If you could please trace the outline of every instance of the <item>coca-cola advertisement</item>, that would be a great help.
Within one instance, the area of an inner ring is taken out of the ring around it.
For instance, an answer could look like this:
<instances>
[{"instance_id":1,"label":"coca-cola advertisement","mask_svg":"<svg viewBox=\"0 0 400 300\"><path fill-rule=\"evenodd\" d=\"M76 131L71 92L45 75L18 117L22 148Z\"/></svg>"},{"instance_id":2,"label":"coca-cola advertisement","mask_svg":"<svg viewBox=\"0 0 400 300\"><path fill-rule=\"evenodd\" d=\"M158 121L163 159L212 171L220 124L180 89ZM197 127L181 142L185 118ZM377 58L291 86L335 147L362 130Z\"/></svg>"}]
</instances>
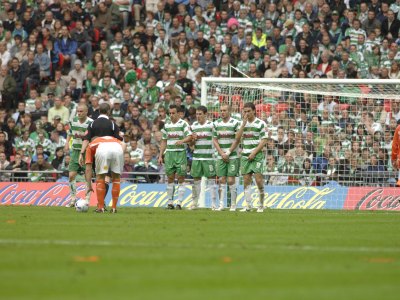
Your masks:
<instances>
[{"instance_id":1,"label":"coca-cola advertisement","mask_svg":"<svg viewBox=\"0 0 400 300\"><path fill-rule=\"evenodd\" d=\"M70 202L70 192L68 183L29 183L7 182L0 182L0 205L21 205L28 206L32 205L39 206L64 206ZM85 198L86 184L80 182L77 186L77 198ZM90 205L96 205L95 195L91 195Z\"/></svg>"},{"instance_id":2,"label":"coca-cola advertisement","mask_svg":"<svg viewBox=\"0 0 400 300\"><path fill-rule=\"evenodd\" d=\"M400 196L400 192L399 188L393 188L371 187L365 187L361 188L349 188L346 200L344 204L344 209L353 210L400 210L400 202L399 204Z\"/></svg>"},{"instance_id":3,"label":"coca-cola advertisement","mask_svg":"<svg viewBox=\"0 0 400 300\"><path fill-rule=\"evenodd\" d=\"M265 207L281 209L335 209L358 210L400 210L400 190L396 188L366 187L349 188L336 185L328 185L319 187L305 186L265 186ZM0 182L0 205L8 205L63 206L70 202L70 191L67 183L32 183ZM122 183L118 206L123 207L165 207L168 201L165 184L140 184ZM200 206L206 208L212 207L209 193L207 189L201 194ZM191 203L191 185L187 183L182 206L187 208ZM238 186L237 207L244 207L246 203L244 195L243 186ZM251 197L252 205L257 207L259 199L257 187L253 187ZM77 198L84 198L86 185L79 182L77 189ZM97 202L95 193L91 193L90 206L95 206ZM109 205L111 201L111 191L106 196L106 204Z\"/></svg>"}]
</instances>

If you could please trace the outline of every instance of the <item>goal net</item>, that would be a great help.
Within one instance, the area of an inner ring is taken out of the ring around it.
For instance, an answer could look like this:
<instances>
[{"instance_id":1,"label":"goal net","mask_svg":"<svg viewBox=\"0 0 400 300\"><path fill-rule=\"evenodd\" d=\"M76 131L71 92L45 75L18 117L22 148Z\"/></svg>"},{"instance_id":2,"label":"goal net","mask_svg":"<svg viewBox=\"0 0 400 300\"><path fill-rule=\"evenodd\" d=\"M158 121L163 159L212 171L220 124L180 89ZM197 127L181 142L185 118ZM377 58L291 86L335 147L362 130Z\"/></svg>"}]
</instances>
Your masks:
<instances>
[{"instance_id":1,"label":"goal net","mask_svg":"<svg viewBox=\"0 0 400 300\"><path fill-rule=\"evenodd\" d=\"M201 104L208 108L210 120L219 118L219 109L222 103L231 106L232 117L240 119L244 103L251 102L255 104L257 117L265 121L267 125L268 141L264 151L265 156L264 171L267 196L267 206L285 208L290 208L296 206L296 199L311 200L308 208L336 208L355 209L363 201L368 202L369 193L380 193L380 197L396 195L394 188L399 176L391 164L391 149L393 135L400 117L400 84L399 80L307 79L267 79L245 78L203 78ZM279 200L271 199L282 193L295 193L285 200L282 195ZM390 205L397 209L397 200L391 199ZM314 200L323 198L327 201L324 205ZM349 198L355 196L354 203L350 205ZM323 192L333 191L328 198Z\"/></svg>"}]
</instances>

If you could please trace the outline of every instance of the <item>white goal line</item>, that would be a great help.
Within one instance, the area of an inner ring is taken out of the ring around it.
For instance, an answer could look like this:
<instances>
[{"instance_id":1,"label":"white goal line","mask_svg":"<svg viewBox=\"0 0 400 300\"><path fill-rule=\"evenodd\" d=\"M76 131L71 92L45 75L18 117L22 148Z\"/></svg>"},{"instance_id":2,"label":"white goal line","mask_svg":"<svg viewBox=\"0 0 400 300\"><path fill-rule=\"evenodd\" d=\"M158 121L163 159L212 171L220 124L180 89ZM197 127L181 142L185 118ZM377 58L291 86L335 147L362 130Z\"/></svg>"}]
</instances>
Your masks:
<instances>
[{"instance_id":1,"label":"white goal line","mask_svg":"<svg viewBox=\"0 0 400 300\"><path fill-rule=\"evenodd\" d=\"M291 245L259 244L243 244L233 243L201 244L195 245L191 243L190 244L168 243L154 243L132 242L127 242L103 240L89 241L91 240L53 240L31 239L27 240L19 239L0 239L0 245L16 245L20 246L27 245L36 245L41 246L45 245L64 246L69 246L73 247L80 246L119 247L155 248L191 249L195 248L214 249L235 249L258 250L269 250L292 251L317 252L335 252L358 253L366 253L370 252L379 253L400 253L400 248L390 247L378 247L356 246L357 247L329 246L325 247L309 245Z\"/></svg>"}]
</instances>

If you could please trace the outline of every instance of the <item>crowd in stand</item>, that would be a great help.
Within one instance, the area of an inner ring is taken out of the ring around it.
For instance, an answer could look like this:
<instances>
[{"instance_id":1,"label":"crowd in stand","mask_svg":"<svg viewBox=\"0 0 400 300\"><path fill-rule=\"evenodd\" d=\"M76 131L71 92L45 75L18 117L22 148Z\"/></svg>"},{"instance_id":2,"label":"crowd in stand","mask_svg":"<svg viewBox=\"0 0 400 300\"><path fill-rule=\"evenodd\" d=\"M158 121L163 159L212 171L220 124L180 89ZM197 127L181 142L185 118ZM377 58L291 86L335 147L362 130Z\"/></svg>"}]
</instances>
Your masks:
<instances>
[{"instance_id":1,"label":"crowd in stand","mask_svg":"<svg viewBox=\"0 0 400 300\"><path fill-rule=\"evenodd\" d=\"M108 102L112 107L112 117L120 127L128 147L123 171L162 172L157 162L162 127L167 118L168 106L173 103L181 107L181 115L191 123L195 120L195 109L200 103L202 76L224 77L237 76L276 78L361 78L400 79L399 61L400 1L308 0L213 0L106 0L102 1L40 0L1 0L0 15L0 88L1 98L0 121L0 170L17 171L0 173L1 179L29 178L33 181L66 179L70 156L64 151L69 122L76 114L77 105L84 102L89 108L89 117L97 119L99 103ZM311 100L310 105L293 111L272 111L265 119L271 132L266 151L266 172L296 173L297 177L283 176L269 176L269 184L310 183L308 173L325 173L329 179L346 181L358 171L392 171L390 159L391 139L400 117L400 104L394 101L387 107L382 101L362 100L343 109L335 99L329 96ZM60 170L54 177L33 172L23 173L29 170ZM159 178L155 175L139 177L142 182L154 182ZM132 180L131 175L125 175L125 180Z\"/></svg>"}]
</instances>

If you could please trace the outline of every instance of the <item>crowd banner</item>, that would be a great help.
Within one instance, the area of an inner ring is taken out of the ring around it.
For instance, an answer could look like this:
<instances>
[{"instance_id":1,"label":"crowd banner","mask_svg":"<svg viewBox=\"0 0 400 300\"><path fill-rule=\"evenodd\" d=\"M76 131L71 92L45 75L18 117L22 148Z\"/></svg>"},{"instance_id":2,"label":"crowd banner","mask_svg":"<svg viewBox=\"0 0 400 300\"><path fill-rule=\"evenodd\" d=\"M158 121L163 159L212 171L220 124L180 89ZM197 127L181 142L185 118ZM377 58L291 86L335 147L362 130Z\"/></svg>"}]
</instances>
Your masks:
<instances>
[{"instance_id":1,"label":"crowd banner","mask_svg":"<svg viewBox=\"0 0 400 300\"><path fill-rule=\"evenodd\" d=\"M264 205L269 208L278 209L326 209L367 210L400 210L400 196L397 188L383 187L345 187L335 184L329 184L321 187L303 186L265 186L265 200ZM0 182L0 205L49 206L64 206L70 202L70 194L68 183L39 183L17 182ZM165 207L168 201L165 184L142 184L122 183L118 207ZM191 203L191 185L187 184L182 205L187 208ZM237 207L243 207L245 203L243 186L238 186ZM77 186L77 195L80 199L85 197L85 184L80 182ZM253 186L251 197L253 206L258 206L258 193L257 188ZM211 202L207 191L200 207L211 207ZM90 205L95 206L97 202L95 193L91 194ZM107 206L111 204L111 188L106 197Z\"/></svg>"}]
</instances>

